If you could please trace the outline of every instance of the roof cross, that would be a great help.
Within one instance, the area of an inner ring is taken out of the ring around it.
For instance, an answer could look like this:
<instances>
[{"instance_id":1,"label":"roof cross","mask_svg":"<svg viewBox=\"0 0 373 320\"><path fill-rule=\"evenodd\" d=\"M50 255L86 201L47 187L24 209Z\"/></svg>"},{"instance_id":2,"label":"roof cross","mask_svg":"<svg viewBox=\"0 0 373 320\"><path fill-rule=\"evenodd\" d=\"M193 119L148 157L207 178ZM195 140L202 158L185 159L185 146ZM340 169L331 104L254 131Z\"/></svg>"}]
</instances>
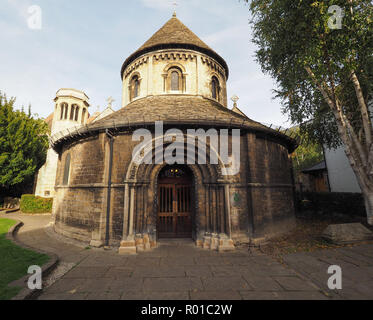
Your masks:
<instances>
[{"instance_id":1,"label":"roof cross","mask_svg":"<svg viewBox=\"0 0 373 320\"><path fill-rule=\"evenodd\" d=\"M109 106L111 109L112 105L112 104L115 100L110 96L107 100L108 104L108 108Z\"/></svg>"},{"instance_id":2,"label":"roof cross","mask_svg":"<svg viewBox=\"0 0 373 320\"><path fill-rule=\"evenodd\" d=\"M176 10L178 5L177 1L174 1L172 4L174 8L174 10L173 17L176 17Z\"/></svg>"},{"instance_id":3,"label":"roof cross","mask_svg":"<svg viewBox=\"0 0 373 320\"><path fill-rule=\"evenodd\" d=\"M234 107L237 107L237 103L239 99L240 98L236 95L234 95L234 97L233 95L231 99L234 103Z\"/></svg>"}]
</instances>

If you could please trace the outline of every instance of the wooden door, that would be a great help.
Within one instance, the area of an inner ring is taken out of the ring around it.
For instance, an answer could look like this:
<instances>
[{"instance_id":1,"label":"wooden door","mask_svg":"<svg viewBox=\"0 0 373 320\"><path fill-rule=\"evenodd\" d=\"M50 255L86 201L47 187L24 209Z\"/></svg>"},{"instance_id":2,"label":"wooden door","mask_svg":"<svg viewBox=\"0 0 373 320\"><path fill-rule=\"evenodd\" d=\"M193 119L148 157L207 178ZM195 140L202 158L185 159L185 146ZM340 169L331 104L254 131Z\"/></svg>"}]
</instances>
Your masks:
<instances>
[{"instance_id":1,"label":"wooden door","mask_svg":"<svg viewBox=\"0 0 373 320\"><path fill-rule=\"evenodd\" d=\"M158 224L157 228L159 238L192 238L192 185L189 183L183 183L179 181L175 183L160 183L158 190Z\"/></svg>"}]
</instances>

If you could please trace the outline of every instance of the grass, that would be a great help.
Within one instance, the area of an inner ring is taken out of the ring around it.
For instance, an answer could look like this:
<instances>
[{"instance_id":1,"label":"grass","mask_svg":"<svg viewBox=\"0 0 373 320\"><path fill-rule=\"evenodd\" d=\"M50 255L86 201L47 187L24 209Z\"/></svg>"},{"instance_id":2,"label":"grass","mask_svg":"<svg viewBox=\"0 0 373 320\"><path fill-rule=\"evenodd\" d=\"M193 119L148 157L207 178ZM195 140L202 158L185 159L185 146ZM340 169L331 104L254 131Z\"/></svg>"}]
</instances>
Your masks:
<instances>
[{"instance_id":1,"label":"grass","mask_svg":"<svg viewBox=\"0 0 373 320\"><path fill-rule=\"evenodd\" d=\"M18 294L22 287L10 287L8 284L23 277L23 276L27 274L28 267L32 265L37 265L41 266L46 263L49 259L47 255L38 253L28 249L22 248L16 245L11 241L6 238L6 234L11 227L17 223L13 220L0 218L0 300L8 300Z\"/></svg>"}]
</instances>

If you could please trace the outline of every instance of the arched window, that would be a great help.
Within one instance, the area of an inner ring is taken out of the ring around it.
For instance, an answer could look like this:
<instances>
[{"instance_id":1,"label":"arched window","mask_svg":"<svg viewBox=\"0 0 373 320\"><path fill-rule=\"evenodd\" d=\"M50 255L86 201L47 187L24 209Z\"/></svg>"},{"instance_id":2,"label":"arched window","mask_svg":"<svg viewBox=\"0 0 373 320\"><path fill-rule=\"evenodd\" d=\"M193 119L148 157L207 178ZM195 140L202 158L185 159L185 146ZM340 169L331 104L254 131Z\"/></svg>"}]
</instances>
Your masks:
<instances>
[{"instance_id":1,"label":"arched window","mask_svg":"<svg viewBox=\"0 0 373 320\"><path fill-rule=\"evenodd\" d=\"M131 101L139 96L140 92L140 80L138 76L136 75L131 79L130 86L130 99Z\"/></svg>"},{"instance_id":2,"label":"arched window","mask_svg":"<svg viewBox=\"0 0 373 320\"><path fill-rule=\"evenodd\" d=\"M68 104L66 103L61 103L60 107L61 109L60 116L60 120L64 119L64 118L66 119L67 118L67 114Z\"/></svg>"},{"instance_id":3,"label":"arched window","mask_svg":"<svg viewBox=\"0 0 373 320\"><path fill-rule=\"evenodd\" d=\"M79 111L80 108L77 106L76 105L75 112L75 119L73 120L78 121Z\"/></svg>"},{"instance_id":4,"label":"arched window","mask_svg":"<svg viewBox=\"0 0 373 320\"><path fill-rule=\"evenodd\" d=\"M84 124L85 119L86 109L84 108L82 112L82 114L81 123Z\"/></svg>"},{"instance_id":5,"label":"arched window","mask_svg":"<svg viewBox=\"0 0 373 320\"><path fill-rule=\"evenodd\" d=\"M137 78L134 82L134 96L135 98L139 96L139 81Z\"/></svg>"},{"instance_id":6,"label":"arched window","mask_svg":"<svg viewBox=\"0 0 373 320\"><path fill-rule=\"evenodd\" d=\"M179 91L180 89L180 84L179 73L176 71L172 71L171 74L171 90L174 91Z\"/></svg>"},{"instance_id":7,"label":"arched window","mask_svg":"<svg viewBox=\"0 0 373 320\"><path fill-rule=\"evenodd\" d=\"M74 115L75 105L71 105L70 120L73 120L74 119Z\"/></svg>"},{"instance_id":8,"label":"arched window","mask_svg":"<svg viewBox=\"0 0 373 320\"><path fill-rule=\"evenodd\" d=\"M219 100L219 98L220 88L218 79L214 76L212 79L212 98L218 100Z\"/></svg>"},{"instance_id":9,"label":"arched window","mask_svg":"<svg viewBox=\"0 0 373 320\"><path fill-rule=\"evenodd\" d=\"M69 181L70 167L71 157L68 153L65 159L64 171L63 178L63 185L68 185Z\"/></svg>"},{"instance_id":10,"label":"arched window","mask_svg":"<svg viewBox=\"0 0 373 320\"><path fill-rule=\"evenodd\" d=\"M69 105L65 104L65 109L64 107L65 110L64 119L67 119L68 111L68 106Z\"/></svg>"},{"instance_id":11,"label":"arched window","mask_svg":"<svg viewBox=\"0 0 373 320\"><path fill-rule=\"evenodd\" d=\"M183 72L179 67L175 66L170 66L166 71L164 75L165 80L164 87L166 92L175 92L180 91L178 92L184 91L185 85L185 79L183 75Z\"/></svg>"},{"instance_id":12,"label":"arched window","mask_svg":"<svg viewBox=\"0 0 373 320\"><path fill-rule=\"evenodd\" d=\"M62 120L64 112L64 108L65 104L63 102L60 106L61 111L60 116L60 120Z\"/></svg>"}]
</instances>

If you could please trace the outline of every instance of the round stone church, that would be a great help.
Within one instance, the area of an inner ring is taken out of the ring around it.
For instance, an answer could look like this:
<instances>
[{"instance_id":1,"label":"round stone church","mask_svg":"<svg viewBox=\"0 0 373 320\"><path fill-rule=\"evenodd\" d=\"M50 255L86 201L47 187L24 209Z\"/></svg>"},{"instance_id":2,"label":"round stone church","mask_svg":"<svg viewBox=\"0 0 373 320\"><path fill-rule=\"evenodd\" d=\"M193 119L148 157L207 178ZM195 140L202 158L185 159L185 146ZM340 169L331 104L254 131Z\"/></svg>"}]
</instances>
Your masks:
<instances>
[{"instance_id":1,"label":"round stone church","mask_svg":"<svg viewBox=\"0 0 373 320\"><path fill-rule=\"evenodd\" d=\"M70 131L67 135L52 137L52 146L58 155L53 207L54 227L57 233L89 243L93 246L106 246L119 247L120 254L130 254L155 248L161 238L190 238L199 247L212 250L232 250L238 244L256 242L287 231L294 226L294 189L290 154L296 147L296 142L289 137L250 119L235 105L233 109L228 108L226 84L229 76L228 66L224 59L195 35L175 15L142 46L125 60L120 72L122 83L122 108L99 120ZM56 104L57 115L63 105Z\"/></svg>"}]
</instances>

